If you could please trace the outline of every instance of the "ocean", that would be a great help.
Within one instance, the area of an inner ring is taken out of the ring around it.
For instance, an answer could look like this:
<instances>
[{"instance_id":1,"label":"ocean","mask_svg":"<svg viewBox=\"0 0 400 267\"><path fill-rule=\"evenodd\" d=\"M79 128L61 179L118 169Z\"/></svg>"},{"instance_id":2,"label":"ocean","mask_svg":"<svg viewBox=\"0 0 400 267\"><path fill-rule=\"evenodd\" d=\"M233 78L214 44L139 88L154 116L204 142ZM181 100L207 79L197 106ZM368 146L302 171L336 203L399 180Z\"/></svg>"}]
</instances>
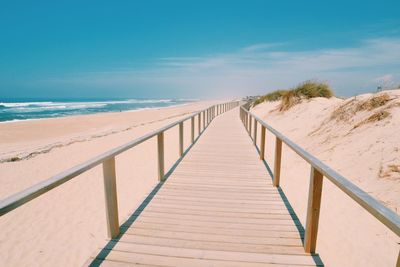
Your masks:
<instances>
[{"instance_id":1,"label":"ocean","mask_svg":"<svg viewBox=\"0 0 400 267\"><path fill-rule=\"evenodd\" d=\"M107 100L78 100L74 99L52 100L33 100L0 100L0 122L4 122L37 119L62 117L76 115L100 113L101 112L115 112L166 107L180 105L195 101L196 100L180 99L129 99Z\"/></svg>"}]
</instances>

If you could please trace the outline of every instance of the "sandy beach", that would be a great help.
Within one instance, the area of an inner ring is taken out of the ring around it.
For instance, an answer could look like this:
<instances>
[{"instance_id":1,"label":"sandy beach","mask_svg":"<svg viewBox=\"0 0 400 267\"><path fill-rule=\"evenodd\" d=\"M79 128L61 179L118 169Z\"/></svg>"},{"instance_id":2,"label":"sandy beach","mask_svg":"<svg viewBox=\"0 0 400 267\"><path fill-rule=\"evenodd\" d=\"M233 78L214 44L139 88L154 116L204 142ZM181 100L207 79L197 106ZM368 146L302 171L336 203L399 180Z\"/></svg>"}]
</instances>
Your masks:
<instances>
[{"instance_id":1,"label":"sandy beach","mask_svg":"<svg viewBox=\"0 0 400 267\"><path fill-rule=\"evenodd\" d=\"M400 214L400 141L399 137L400 123L400 89L374 94L366 94L346 99L334 98L317 98L306 100L284 112L278 111L279 101L262 103L251 110L266 122L347 178L389 208ZM324 179L317 249L326 266L395 266L398 253L400 240L398 237L352 200L328 180ZM303 225L305 225L309 184L310 166L289 148L283 145L281 186ZM274 136L267 131L266 140L266 159L269 165L273 167L275 140ZM359 106L374 97L388 94L387 102L375 108L369 107L362 111ZM372 115L388 112L388 116L376 121L367 121Z\"/></svg>"},{"instance_id":2,"label":"sandy beach","mask_svg":"<svg viewBox=\"0 0 400 267\"><path fill-rule=\"evenodd\" d=\"M305 100L284 112L278 111L279 102L268 102L257 105L252 111L278 130L333 168L398 214L400 210L400 173L396 166L400 166L400 145L398 137L400 126L400 90L385 92L389 100L377 108L356 111L351 108L375 96L370 94L359 96L355 99L321 98ZM160 109L152 109L133 112L110 113L0 124L0 177L2 185L0 192L1 199L8 196L101 153L206 107L216 102L198 102L187 105ZM99 166L2 217L0 221L2 232L0 243L0 255L3 266L79 266L104 243L106 232L102 170ZM324 180L317 250L326 266L394 266L399 250L400 239L326 179ZM157 183L156 140L152 139L116 157L119 218L121 223L133 211ZM305 226L310 166L287 147L283 146L281 186L301 222ZM178 127L165 133L166 168L170 167L178 158ZM273 167L274 137L267 131L266 160ZM385 118L370 122L364 121L375 113L384 111L390 114ZM185 148L189 143L189 122L185 122ZM18 160L10 163L13 158Z\"/></svg>"},{"instance_id":3,"label":"sandy beach","mask_svg":"<svg viewBox=\"0 0 400 267\"><path fill-rule=\"evenodd\" d=\"M0 184L0 198L4 198L119 145L123 144L199 110L206 108L216 102L196 102L189 104L175 107L116 113L105 113L90 115L27 121L0 124ZM102 167L98 166L2 217L0 221L0 257L2 266L81 266L96 249L102 245L107 235L105 217ZM116 158L119 216L121 223L151 190L157 182L156 139L152 139L122 154ZM165 162L167 170L178 158L178 127L165 132ZM184 125L184 143L186 148L190 141L189 120ZM10 158L17 158L21 160L9 162Z\"/></svg>"}]
</instances>

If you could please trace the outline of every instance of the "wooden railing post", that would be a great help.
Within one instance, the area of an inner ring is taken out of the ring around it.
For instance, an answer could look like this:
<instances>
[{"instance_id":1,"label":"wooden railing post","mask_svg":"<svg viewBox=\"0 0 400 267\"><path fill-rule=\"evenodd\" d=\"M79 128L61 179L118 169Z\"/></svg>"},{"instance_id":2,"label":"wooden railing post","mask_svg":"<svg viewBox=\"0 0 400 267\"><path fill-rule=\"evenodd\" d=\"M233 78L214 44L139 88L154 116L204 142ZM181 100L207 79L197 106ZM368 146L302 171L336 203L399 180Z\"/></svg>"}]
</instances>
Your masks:
<instances>
[{"instance_id":1,"label":"wooden railing post","mask_svg":"<svg viewBox=\"0 0 400 267\"><path fill-rule=\"evenodd\" d=\"M163 181L164 179L164 132L162 132L157 135L158 159L158 177L159 181Z\"/></svg>"},{"instance_id":2,"label":"wooden railing post","mask_svg":"<svg viewBox=\"0 0 400 267\"><path fill-rule=\"evenodd\" d=\"M180 122L179 125L179 152L180 158L183 154L183 122Z\"/></svg>"},{"instance_id":3,"label":"wooden railing post","mask_svg":"<svg viewBox=\"0 0 400 267\"><path fill-rule=\"evenodd\" d=\"M275 151L274 170L274 175L273 184L275 187L279 187L280 183L281 162L282 146L282 140L277 137L276 138L275 147Z\"/></svg>"},{"instance_id":4,"label":"wooden railing post","mask_svg":"<svg viewBox=\"0 0 400 267\"><path fill-rule=\"evenodd\" d=\"M106 212L107 230L109 238L116 238L119 234L119 226L118 211L117 194L116 183L115 160L115 156L103 162L103 170L104 186L105 198Z\"/></svg>"},{"instance_id":5,"label":"wooden railing post","mask_svg":"<svg viewBox=\"0 0 400 267\"><path fill-rule=\"evenodd\" d=\"M198 116L198 136L200 136L201 132L201 113L199 113Z\"/></svg>"},{"instance_id":6,"label":"wooden railing post","mask_svg":"<svg viewBox=\"0 0 400 267\"><path fill-rule=\"evenodd\" d=\"M254 135L253 142L256 147L257 145L256 141L257 139L257 121L255 117L254 120L254 132L253 137Z\"/></svg>"},{"instance_id":7,"label":"wooden railing post","mask_svg":"<svg viewBox=\"0 0 400 267\"><path fill-rule=\"evenodd\" d=\"M306 221L306 225L304 241L304 246L305 252L310 253L315 253L316 245L318 230L319 217L321 200L322 188L323 180L323 176L318 170L313 167L311 167L310 181L309 190L308 205Z\"/></svg>"},{"instance_id":8,"label":"wooden railing post","mask_svg":"<svg viewBox=\"0 0 400 267\"><path fill-rule=\"evenodd\" d=\"M205 111L203 111L203 132L205 129Z\"/></svg>"},{"instance_id":9,"label":"wooden railing post","mask_svg":"<svg viewBox=\"0 0 400 267\"><path fill-rule=\"evenodd\" d=\"M265 138L266 130L265 126L261 125L261 132L260 149L260 159L263 160L265 159Z\"/></svg>"},{"instance_id":10,"label":"wooden railing post","mask_svg":"<svg viewBox=\"0 0 400 267\"><path fill-rule=\"evenodd\" d=\"M249 115L249 127L248 131L250 136L250 138L252 138L251 134L252 126L252 118L250 114Z\"/></svg>"},{"instance_id":11,"label":"wooden railing post","mask_svg":"<svg viewBox=\"0 0 400 267\"><path fill-rule=\"evenodd\" d=\"M194 120L195 120L194 116L192 117L191 118L191 143L194 143L194 124L195 124Z\"/></svg>"}]
</instances>

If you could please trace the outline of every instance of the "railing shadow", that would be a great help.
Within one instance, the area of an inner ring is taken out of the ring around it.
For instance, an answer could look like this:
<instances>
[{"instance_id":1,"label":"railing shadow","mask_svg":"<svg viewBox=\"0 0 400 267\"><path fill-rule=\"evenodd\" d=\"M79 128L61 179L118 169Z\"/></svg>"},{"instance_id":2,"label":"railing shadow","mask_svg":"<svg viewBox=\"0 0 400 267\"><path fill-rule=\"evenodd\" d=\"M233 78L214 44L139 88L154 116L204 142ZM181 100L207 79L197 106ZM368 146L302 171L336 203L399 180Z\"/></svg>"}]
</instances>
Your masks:
<instances>
[{"instance_id":1,"label":"railing shadow","mask_svg":"<svg viewBox=\"0 0 400 267\"><path fill-rule=\"evenodd\" d=\"M184 152L182 156L178 159L164 176L164 181L160 181L142 202L128 218L120 227L120 234L115 238L110 240L106 244L101 250L93 259L88 266L91 267L96 267L100 266L122 237L132 225L156 195L163 186L164 184L172 174L180 163L185 157L191 149L197 142L207 128L212 122L212 120L208 126L201 131L200 135L196 137L194 141Z\"/></svg>"},{"instance_id":2,"label":"railing shadow","mask_svg":"<svg viewBox=\"0 0 400 267\"><path fill-rule=\"evenodd\" d=\"M295 224L303 245L304 247L304 236L305 230L299 219L299 218L290 203L288 199L283 191L281 187L277 187L277 190L283 202L291 217L293 221L297 222ZM319 254L311 254L311 256L317 266L324 266L324 265L321 258L320 258ZM265 159L261 161L264 165L272 181L273 181L274 177L273 173L270 167L266 161ZM260 154L260 150L256 145L255 148L259 155Z\"/></svg>"}]
</instances>

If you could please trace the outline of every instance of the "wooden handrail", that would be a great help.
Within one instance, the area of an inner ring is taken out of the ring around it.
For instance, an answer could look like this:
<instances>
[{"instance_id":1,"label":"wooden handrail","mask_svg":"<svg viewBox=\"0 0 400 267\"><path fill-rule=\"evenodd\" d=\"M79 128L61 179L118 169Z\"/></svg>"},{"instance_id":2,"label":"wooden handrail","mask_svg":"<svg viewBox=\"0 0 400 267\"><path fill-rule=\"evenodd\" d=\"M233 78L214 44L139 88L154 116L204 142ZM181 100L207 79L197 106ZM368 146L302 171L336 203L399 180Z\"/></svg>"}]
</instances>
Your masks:
<instances>
[{"instance_id":1,"label":"wooden handrail","mask_svg":"<svg viewBox=\"0 0 400 267\"><path fill-rule=\"evenodd\" d=\"M275 156L280 158L275 159L274 178L274 185L279 186L281 148L282 142L290 148L311 165L309 196L306 227L305 231L305 240L304 244L306 252L315 252L318 224L320 203L322 188L322 177L326 177L335 185L366 210L386 226L398 236L400 236L400 217L390 209L386 207L374 198L314 156L309 153L258 117L248 110L242 105L240 108L240 117L246 129L249 133L251 138L251 131L247 130L252 117L261 125L261 137L260 158L264 160L265 129L268 129L276 138ZM398 261L400 263L400 255Z\"/></svg>"},{"instance_id":2,"label":"wooden handrail","mask_svg":"<svg viewBox=\"0 0 400 267\"><path fill-rule=\"evenodd\" d=\"M103 172L106 201L107 229L110 237L113 238L119 234L118 209L116 188L115 157L125 151L136 146L153 137L157 136L158 162L158 172L159 180L162 181L165 173L164 168L164 132L179 124L179 150L180 158L183 154L183 122L190 119L192 123L192 127L191 131L192 135L191 141L194 142L194 117L198 118L198 125L200 126L201 115L203 112L203 132L207 124L207 126L216 115L211 116L210 110L217 106L221 107L227 103L222 103L200 111L165 126L148 134L99 155L85 162L60 173L6 198L0 201L0 217L30 201L70 180L100 164L103 164ZM230 107L239 106L239 101L232 101ZM204 121L206 111L210 120ZM198 136L202 133L199 129Z\"/></svg>"}]
</instances>

